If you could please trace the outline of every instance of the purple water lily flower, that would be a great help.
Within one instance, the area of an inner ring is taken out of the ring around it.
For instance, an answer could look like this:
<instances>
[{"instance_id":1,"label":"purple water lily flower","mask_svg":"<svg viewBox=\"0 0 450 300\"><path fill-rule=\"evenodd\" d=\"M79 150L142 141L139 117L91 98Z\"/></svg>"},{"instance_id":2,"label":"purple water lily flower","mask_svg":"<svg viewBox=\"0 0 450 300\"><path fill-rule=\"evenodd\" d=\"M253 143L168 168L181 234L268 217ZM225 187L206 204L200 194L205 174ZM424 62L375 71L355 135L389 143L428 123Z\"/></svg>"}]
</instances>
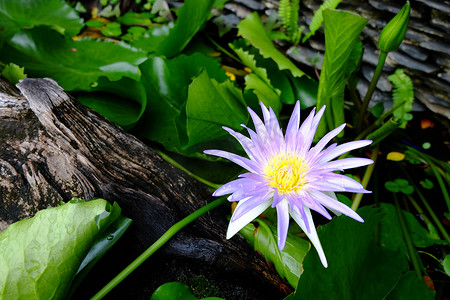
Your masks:
<instances>
[{"instance_id":1,"label":"purple water lily flower","mask_svg":"<svg viewBox=\"0 0 450 300\"><path fill-rule=\"evenodd\" d=\"M343 153L369 145L373 141L365 140L349 142L341 145L333 144L325 148L328 143L344 129L344 124L329 132L313 148L311 145L320 120L324 112L324 105L315 116L315 108L300 126L300 103L297 101L284 136L272 107L268 109L261 103L264 123L252 109L248 109L255 126L256 132L244 125L251 137L249 138L226 127L222 127L240 142L249 158L242 157L235 154L219 150L207 150L203 153L228 159L249 171L239 176L240 178L225 184L214 192L214 197L229 194L228 201L239 201L230 221L227 233L227 240L233 236L247 224L255 219L270 206L277 209L278 246L281 252L285 245L291 216L309 238L316 249L323 265L327 268L327 261L318 237L311 214L311 209L330 219L332 218L325 207L337 214L344 214L360 222L365 222L356 212L336 199L333 192L369 193L360 183L346 176L333 172L372 164L373 160L366 158L348 158L332 161Z\"/></svg>"}]
</instances>

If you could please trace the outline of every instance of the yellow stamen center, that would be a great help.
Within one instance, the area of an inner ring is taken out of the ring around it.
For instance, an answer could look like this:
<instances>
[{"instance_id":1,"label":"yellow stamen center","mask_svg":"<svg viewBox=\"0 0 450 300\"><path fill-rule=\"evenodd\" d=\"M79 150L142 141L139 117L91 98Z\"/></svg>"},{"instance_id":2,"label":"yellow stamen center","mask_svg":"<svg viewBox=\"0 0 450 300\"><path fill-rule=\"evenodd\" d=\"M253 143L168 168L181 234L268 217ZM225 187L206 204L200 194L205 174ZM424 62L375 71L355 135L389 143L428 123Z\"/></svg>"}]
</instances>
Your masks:
<instances>
[{"instance_id":1,"label":"yellow stamen center","mask_svg":"<svg viewBox=\"0 0 450 300\"><path fill-rule=\"evenodd\" d=\"M309 167L301 158L295 155L280 154L275 156L268 162L263 171L264 175L268 180L268 184L272 187L277 188L279 193L287 194L300 191L307 182L306 177Z\"/></svg>"}]
</instances>

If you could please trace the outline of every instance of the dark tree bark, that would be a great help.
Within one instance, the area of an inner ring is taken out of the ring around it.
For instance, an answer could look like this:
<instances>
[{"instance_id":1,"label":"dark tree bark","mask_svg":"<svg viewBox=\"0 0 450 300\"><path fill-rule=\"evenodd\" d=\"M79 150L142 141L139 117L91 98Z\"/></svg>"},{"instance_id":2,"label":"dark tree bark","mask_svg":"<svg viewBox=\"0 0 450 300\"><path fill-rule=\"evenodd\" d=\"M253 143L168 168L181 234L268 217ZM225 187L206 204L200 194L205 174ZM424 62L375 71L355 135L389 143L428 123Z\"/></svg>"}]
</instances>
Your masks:
<instances>
[{"instance_id":1,"label":"dark tree bark","mask_svg":"<svg viewBox=\"0 0 450 300\"><path fill-rule=\"evenodd\" d=\"M0 230L4 230L11 223L34 215L37 211L70 199L75 196L89 200L95 197L118 202L124 215L134 220L126 234L101 261L86 280L88 281L74 298L79 299L90 297L158 238L172 225L211 200L210 191L204 186L166 162L156 153L139 140L78 103L51 79L24 79L17 85L20 91L2 81L0 87ZM160 284L172 281L188 281L198 275L204 275L228 299L279 299L285 296L285 286L279 277L253 249L239 236L229 240L224 239L227 226L226 208L219 208L198 219L179 233L111 293L110 298L131 299L147 299Z\"/></svg>"}]
</instances>

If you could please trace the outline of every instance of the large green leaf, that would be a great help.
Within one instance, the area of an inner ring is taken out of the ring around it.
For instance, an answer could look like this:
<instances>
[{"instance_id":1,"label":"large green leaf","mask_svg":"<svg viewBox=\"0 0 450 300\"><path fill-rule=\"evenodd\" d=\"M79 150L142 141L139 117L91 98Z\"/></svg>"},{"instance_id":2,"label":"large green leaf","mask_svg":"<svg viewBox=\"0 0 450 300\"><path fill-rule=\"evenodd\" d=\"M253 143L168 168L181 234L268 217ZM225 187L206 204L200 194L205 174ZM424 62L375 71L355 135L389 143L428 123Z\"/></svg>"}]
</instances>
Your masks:
<instances>
[{"instance_id":1,"label":"large green leaf","mask_svg":"<svg viewBox=\"0 0 450 300\"><path fill-rule=\"evenodd\" d=\"M412 271L408 271L401 276L400 279L394 289L388 295L387 299L392 300L401 300L405 299L412 300L431 300L435 299L435 291L429 289L429 287L421 280L417 276L416 272Z\"/></svg>"},{"instance_id":2,"label":"large green leaf","mask_svg":"<svg viewBox=\"0 0 450 300\"><path fill-rule=\"evenodd\" d=\"M236 130L242 129L241 124L246 124L248 120L248 115L241 91L237 88L229 81L219 83L214 79L210 78L207 71L203 71L201 75L194 79L190 85L188 91L188 97L186 107L186 128L188 141L182 145L182 149L185 150L198 144L213 140L229 134L221 127L226 126ZM182 124L180 130L184 129Z\"/></svg>"},{"instance_id":3,"label":"large green leaf","mask_svg":"<svg viewBox=\"0 0 450 300\"><path fill-rule=\"evenodd\" d=\"M259 110L259 106L251 102L256 102L251 95L253 94L257 97L257 102L262 102L268 107L272 107L277 115L281 110L283 103L290 104L294 104L297 100L301 100L302 106L308 102L304 102L302 96L299 92L299 86L295 86L296 82L303 79L309 80L306 76L299 77L294 77L290 71L286 70L280 70L275 62L271 59L265 59L256 48L247 46L242 40L238 40L228 45L233 49L240 59L242 63L253 71L245 77L245 95L249 105L254 109ZM249 94L250 90L252 94Z\"/></svg>"},{"instance_id":4,"label":"large green leaf","mask_svg":"<svg viewBox=\"0 0 450 300\"><path fill-rule=\"evenodd\" d=\"M214 0L186 0L183 5L178 11L177 17L178 17L174 27L170 29L169 34L161 43L157 49L156 54L168 57L172 57L180 53L186 46L192 38L202 27L210 15L210 13Z\"/></svg>"},{"instance_id":5,"label":"large green leaf","mask_svg":"<svg viewBox=\"0 0 450 300\"><path fill-rule=\"evenodd\" d=\"M75 95L78 101L87 106L93 109L107 118L127 130L132 129L144 113L147 103L147 95L145 89L141 83L132 79L124 77L118 81L112 82L105 77L100 77L98 81L98 85L87 92L77 93Z\"/></svg>"},{"instance_id":6,"label":"large green leaf","mask_svg":"<svg viewBox=\"0 0 450 300\"><path fill-rule=\"evenodd\" d=\"M294 76L299 77L303 76L305 73L302 71L283 54L275 48L270 38L265 30L260 18L256 11L253 13L248 15L238 26L238 34L249 40L254 47L258 48L262 56L266 58L270 58L276 62L280 70L289 70Z\"/></svg>"},{"instance_id":7,"label":"large green leaf","mask_svg":"<svg viewBox=\"0 0 450 300\"><path fill-rule=\"evenodd\" d=\"M342 0L326 0L319 8L314 14L313 18L310 23L309 28L310 32L305 35L302 41L304 44L306 40L307 40L313 35L314 35L317 30L321 27L323 20L323 12L325 9L332 8L336 8L337 6L341 1Z\"/></svg>"},{"instance_id":8,"label":"large green leaf","mask_svg":"<svg viewBox=\"0 0 450 300\"><path fill-rule=\"evenodd\" d=\"M29 77L50 77L54 79L66 90L87 90L93 86L97 85L97 81L100 76L104 76L114 82L124 77L128 77L138 81L140 76L138 65L146 60L146 52L130 47L124 43L116 43L109 41L94 40L88 38L75 41L65 37L47 28L42 27L16 33L0 51L0 55L4 61L11 62L24 66Z\"/></svg>"},{"instance_id":9,"label":"large green leaf","mask_svg":"<svg viewBox=\"0 0 450 300\"><path fill-rule=\"evenodd\" d=\"M318 129L317 137L321 137L328 131L345 123L344 112L344 92L347 81L357 63L355 62L357 58L355 45L358 45L359 35L366 24L368 20L352 13L348 12L330 9L326 9L323 13L325 32L325 55L322 70L320 76L317 100L317 104L318 108L327 105L327 109Z\"/></svg>"},{"instance_id":10,"label":"large green leaf","mask_svg":"<svg viewBox=\"0 0 450 300\"><path fill-rule=\"evenodd\" d=\"M298 100L300 100L301 110L317 105L318 82L311 78L304 76L300 78L296 78L290 75L289 79L293 88L294 97ZM295 104L293 103L287 103L290 104Z\"/></svg>"},{"instance_id":11,"label":"large green leaf","mask_svg":"<svg viewBox=\"0 0 450 300\"><path fill-rule=\"evenodd\" d=\"M212 59L198 53L190 56L182 55L169 60L158 57L151 58L141 66L142 74L142 81L147 91L148 99L148 105L138 129L140 134L151 140L161 143L166 149L187 155L202 156L197 152L196 144L209 140L212 136L204 130L209 126L217 128L225 124L236 128L236 120L243 120L240 113L232 117L231 122L221 117L213 122L207 120L210 116L201 114L211 110L216 115L223 112L213 110L220 108L227 117L229 108L236 113L236 107L242 106L242 98L237 94L239 90L232 86L219 64ZM209 86L201 84L199 80L191 87L193 79L200 76L205 69L210 79ZM211 99L224 99L212 104L212 100L206 99L203 93L207 93ZM233 144L224 131L221 129L227 140L227 144ZM202 107L198 103L202 103L208 106ZM224 103L229 102L231 106Z\"/></svg>"},{"instance_id":12,"label":"large green leaf","mask_svg":"<svg viewBox=\"0 0 450 300\"><path fill-rule=\"evenodd\" d=\"M62 0L2 0L0 3L0 46L3 40L7 39L24 28L31 28L42 25L47 25L61 33L70 36L76 36L84 25L83 19L79 17L75 10Z\"/></svg>"},{"instance_id":13,"label":"large green leaf","mask_svg":"<svg viewBox=\"0 0 450 300\"><path fill-rule=\"evenodd\" d=\"M276 228L267 224L261 219L254 220L259 224L258 229L251 223L245 226L240 232L252 246L253 245L255 250L260 252L268 262L273 263L280 277L284 278L296 289L299 278L302 272L302 261L306 254L310 249L310 243L307 241L289 233L288 234L285 247L283 251L280 251L277 244L277 232Z\"/></svg>"},{"instance_id":14,"label":"large green leaf","mask_svg":"<svg viewBox=\"0 0 450 300\"><path fill-rule=\"evenodd\" d=\"M103 198L86 202L74 203L70 202L61 206L40 211L32 218L20 221L13 224L6 230L0 233L0 268L0 299L63 299L71 283L87 254L99 235L104 232L111 223L120 216L120 208L118 215L116 210L104 211L109 205Z\"/></svg>"},{"instance_id":15,"label":"large green leaf","mask_svg":"<svg viewBox=\"0 0 450 300\"><path fill-rule=\"evenodd\" d=\"M252 73L245 76L245 90L252 90L257 97L259 101L264 103L268 107L272 107L277 115L281 110L282 104L280 98L281 91L273 87L267 73L267 69L262 67L258 66L255 56L256 54L251 53L238 46L238 43L230 43L229 45L238 56L244 64L246 66L252 70Z\"/></svg>"},{"instance_id":16,"label":"large green leaf","mask_svg":"<svg viewBox=\"0 0 450 300\"><path fill-rule=\"evenodd\" d=\"M398 281L402 273L408 269L406 257L401 252L389 250L379 246L375 242L374 233L383 216L376 208L364 207L357 211L365 222L359 223L345 216L340 216L317 231L328 261L328 269L322 266L316 251L310 251L306 256L303 263L304 271L299 281L295 299L385 299L389 293Z\"/></svg>"}]
</instances>

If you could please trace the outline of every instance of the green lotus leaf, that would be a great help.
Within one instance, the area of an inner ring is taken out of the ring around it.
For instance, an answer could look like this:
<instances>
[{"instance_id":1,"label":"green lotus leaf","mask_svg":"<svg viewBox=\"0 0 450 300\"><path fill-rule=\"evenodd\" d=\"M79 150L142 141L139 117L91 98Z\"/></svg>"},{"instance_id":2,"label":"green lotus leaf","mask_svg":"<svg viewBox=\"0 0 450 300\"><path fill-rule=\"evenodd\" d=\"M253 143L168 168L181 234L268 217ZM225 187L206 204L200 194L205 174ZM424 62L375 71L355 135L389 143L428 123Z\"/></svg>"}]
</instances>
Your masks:
<instances>
[{"instance_id":1,"label":"green lotus leaf","mask_svg":"<svg viewBox=\"0 0 450 300\"><path fill-rule=\"evenodd\" d=\"M0 51L0 55L5 62L13 62L24 67L29 77L50 77L55 80L66 90L86 90L96 85L99 77L104 76L113 82L125 77L136 80L140 78L139 64L146 60L146 53L122 43L115 43L111 41L104 41L87 38L75 41L60 35L56 32L44 27L18 32L4 46Z\"/></svg>"},{"instance_id":2,"label":"green lotus leaf","mask_svg":"<svg viewBox=\"0 0 450 300\"><path fill-rule=\"evenodd\" d=\"M0 44L22 29L26 28L30 29L36 26L46 25L67 36L76 36L83 26L83 19L79 17L75 10L63 0L2 0L0 3Z\"/></svg>"},{"instance_id":3,"label":"green lotus leaf","mask_svg":"<svg viewBox=\"0 0 450 300\"><path fill-rule=\"evenodd\" d=\"M120 216L120 208L116 205L112 208L103 198L90 201L70 202L60 206L39 211L33 218L23 220L13 224L0 234L0 293L0 299L63 299L66 295L68 290L82 263L99 236Z\"/></svg>"}]
</instances>

